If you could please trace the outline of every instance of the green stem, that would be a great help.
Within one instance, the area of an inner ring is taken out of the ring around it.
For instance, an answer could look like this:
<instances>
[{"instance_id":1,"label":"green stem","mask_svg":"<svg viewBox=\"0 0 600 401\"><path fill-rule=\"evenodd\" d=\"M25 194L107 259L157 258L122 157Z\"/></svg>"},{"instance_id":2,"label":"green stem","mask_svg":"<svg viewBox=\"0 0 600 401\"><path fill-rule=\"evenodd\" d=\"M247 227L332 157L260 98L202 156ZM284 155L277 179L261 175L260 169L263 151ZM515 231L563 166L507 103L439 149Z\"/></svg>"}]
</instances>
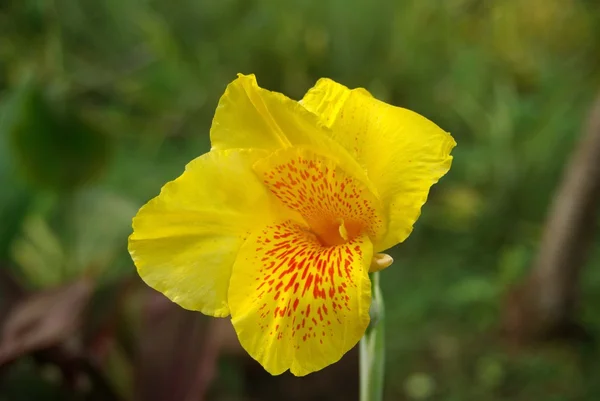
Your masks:
<instances>
[{"instance_id":1,"label":"green stem","mask_svg":"<svg viewBox=\"0 0 600 401\"><path fill-rule=\"evenodd\" d=\"M384 321L384 305L379 283L379 273L371 273L372 283L372 290L371 323L360 342L360 401L381 401L383 398L383 388L385 365Z\"/></svg>"}]
</instances>

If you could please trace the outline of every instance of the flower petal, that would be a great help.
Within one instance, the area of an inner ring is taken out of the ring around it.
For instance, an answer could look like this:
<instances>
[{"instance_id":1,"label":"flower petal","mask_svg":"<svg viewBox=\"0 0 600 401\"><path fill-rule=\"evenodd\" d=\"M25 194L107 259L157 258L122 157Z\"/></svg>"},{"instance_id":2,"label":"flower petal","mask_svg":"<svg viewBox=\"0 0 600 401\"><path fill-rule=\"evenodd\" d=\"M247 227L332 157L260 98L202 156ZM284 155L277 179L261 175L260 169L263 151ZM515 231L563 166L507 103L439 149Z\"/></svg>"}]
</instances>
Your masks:
<instances>
[{"instance_id":1,"label":"flower petal","mask_svg":"<svg viewBox=\"0 0 600 401\"><path fill-rule=\"evenodd\" d=\"M377 190L369 181L364 170L345 148L332 139L327 128L316 115L310 112L297 102L279 93L270 91L259 87L254 76L238 74L238 78L229 84L217 107L210 132L212 149L254 148L272 150L293 146L307 146L331 157L347 171L368 186L371 191L377 195Z\"/></svg>"},{"instance_id":2,"label":"flower petal","mask_svg":"<svg viewBox=\"0 0 600 401\"><path fill-rule=\"evenodd\" d=\"M368 326L371 289L368 271L372 256L372 245L367 236L356 237L352 242L331 247L323 247L314 235L304 230L301 226L288 222L282 224L270 225L253 233L243 245L234 265L229 290L229 301L233 324L242 345L269 373L276 375L290 369L294 375L301 376L321 369L337 361L359 341Z\"/></svg>"},{"instance_id":3,"label":"flower petal","mask_svg":"<svg viewBox=\"0 0 600 401\"><path fill-rule=\"evenodd\" d=\"M190 162L180 177L164 186L159 195L142 207L133 221L134 232L129 239L129 251L141 277L146 283L186 309L197 310L205 314L222 317L228 315L227 294L232 267L239 249L248 233L270 221L274 221L291 216L268 191L254 173L251 166L254 162L267 154L261 151L230 150L210 152Z\"/></svg>"},{"instance_id":4,"label":"flower petal","mask_svg":"<svg viewBox=\"0 0 600 401\"><path fill-rule=\"evenodd\" d=\"M327 156L318 154L310 149L299 147L282 149L259 161L253 167L269 189L284 205L300 214L323 243L327 245L335 245L366 232L374 242L381 233L384 223L381 204L376 196L359 180L348 173Z\"/></svg>"},{"instance_id":5,"label":"flower petal","mask_svg":"<svg viewBox=\"0 0 600 401\"><path fill-rule=\"evenodd\" d=\"M438 181L450 168L452 158L449 153L456 144L452 137L432 122L412 111L387 104L374 98L364 89L351 90L329 79L321 79L302 99L301 104L310 111L320 116L323 123L330 128L332 137L349 151L367 171L367 175L376 188L389 216L389 226L386 236L375 245L376 252L382 251L406 239L412 230L412 226L419 216L421 207L427 198L430 187Z\"/></svg>"}]
</instances>

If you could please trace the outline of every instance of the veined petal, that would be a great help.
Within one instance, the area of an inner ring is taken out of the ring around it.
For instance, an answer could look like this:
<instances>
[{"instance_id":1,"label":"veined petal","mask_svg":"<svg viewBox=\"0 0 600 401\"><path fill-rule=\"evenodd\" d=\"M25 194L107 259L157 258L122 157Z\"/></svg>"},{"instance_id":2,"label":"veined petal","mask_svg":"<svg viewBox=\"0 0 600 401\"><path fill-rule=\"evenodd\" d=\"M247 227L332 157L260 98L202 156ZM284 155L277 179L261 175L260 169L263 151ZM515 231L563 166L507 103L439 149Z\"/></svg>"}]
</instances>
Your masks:
<instances>
[{"instance_id":1,"label":"veined petal","mask_svg":"<svg viewBox=\"0 0 600 401\"><path fill-rule=\"evenodd\" d=\"M282 224L270 225L253 233L243 245L234 265L229 290L229 303L233 324L243 348L271 374L280 374L289 369L294 375L301 376L321 369L337 361L360 340L368 325L371 289L368 273L372 255L372 245L367 236L358 237L348 243L330 247L323 247L315 236L294 223L287 222Z\"/></svg>"},{"instance_id":2,"label":"veined petal","mask_svg":"<svg viewBox=\"0 0 600 401\"><path fill-rule=\"evenodd\" d=\"M386 236L375 244L375 252L382 251L404 240L408 237L432 186L449 170L452 159L450 153L456 143L451 136L429 120L409 110L389 105L374 98L364 89L351 90L329 79L321 79L302 99L301 104L310 111L320 116L323 123L331 129L330 135L358 160L361 165L366 169L368 177L377 189L380 199L386 208L389 224Z\"/></svg>"},{"instance_id":3,"label":"veined petal","mask_svg":"<svg viewBox=\"0 0 600 401\"><path fill-rule=\"evenodd\" d=\"M210 132L212 149L254 148L272 150L295 146L307 146L327 155L341 165L347 171L365 184L377 196L377 190L369 181L364 170L345 148L332 139L328 129L319 118L297 102L280 93L269 91L258 86L255 76L238 74L238 78L229 84L217 107Z\"/></svg>"},{"instance_id":4,"label":"veined petal","mask_svg":"<svg viewBox=\"0 0 600 401\"><path fill-rule=\"evenodd\" d=\"M380 201L363 183L347 172L333 160L325 155L317 154L311 149L296 147L282 149L258 161L253 167L269 189L285 206L301 215L322 243L329 245L337 245L364 233L374 241L383 233L384 220Z\"/></svg>"},{"instance_id":5,"label":"veined petal","mask_svg":"<svg viewBox=\"0 0 600 401\"><path fill-rule=\"evenodd\" d=\"M129 239L129 251L141 277L146 283L186 309L197 310L205 314L220 317L228 315L227 294L232 267L238 251L249 232L267 222L290 217L290 213L271 195L253 171L251 165L268 153L261 151L228 150L209 152L189 163L180 177L164 186L159 195L143 206L133 220L133 232Z\"/></svg>"}]
</instances>

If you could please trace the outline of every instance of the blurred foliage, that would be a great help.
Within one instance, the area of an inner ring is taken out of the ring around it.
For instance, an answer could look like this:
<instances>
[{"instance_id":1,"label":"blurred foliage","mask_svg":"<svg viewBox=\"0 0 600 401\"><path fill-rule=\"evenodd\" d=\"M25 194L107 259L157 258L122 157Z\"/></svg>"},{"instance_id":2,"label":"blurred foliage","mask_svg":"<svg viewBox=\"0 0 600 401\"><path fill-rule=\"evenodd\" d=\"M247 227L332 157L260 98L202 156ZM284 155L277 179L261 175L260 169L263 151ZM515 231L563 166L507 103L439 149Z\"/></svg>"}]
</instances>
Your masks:
<instances>
[{"instance_id":1,"label":"blurred foliage","mask_svg":"<svg viewBox=\"0 0 600 401\"><path fill-rule=\"evenodd\" d=\"M397 263L384 272L383 289L388 307L387 397L391 400L596 400L600 395L600 359L595 349L575 346L508 354L493 335L499 319L500 300L506 289L527 271L538 241L548 204L575 141L591 100L600 86L600 7L596 2L581 0L448 0L366 1L182 0L175 4L164 0L5 0L0 3L0 189L0 268L9 269L27 289L43 289L89 275L98 281L100 305L113 305L95 310L98 326L116 308L121 316L116 321L120 345L110 348L106 370L123 396L133 387L130 348L144 338L139 323L141 310L134 297L114 306L124 279L139 282L125 247L132 215L168 181L178 175L188 161L209 149L208 131L217 100L237 72L256 73L260 84L298 99L319 77L328 76L349 86L364 86L380 99L415 110L452 132L458 143L452 172L435 187L411 238L392 251ZM11 369L6 399L58 399L55 374L37 375L28 359ZM596 249L583 278L583 319L593 334L600 330L600 252ZM222 362L215 399L245 399L239 368Z\"/></svg>"},{"instance_id":2,"label":"blurred foliage","mask_svg":"<svg viewBox=\"0 0 600 401\"><path fill-rule=\"evenodd\" d=\"M68 191L89 180L102 168L107 157L107 140L88 126L74 113L67 109L59 111L54 109L55 102L46 99L38 84L26 81L16 92L14 98L7 108L7 116L12 119L7 125L13 151L20 167L37 186L43 187L47 186L58 191Z\"/></svg>"}]
</instances>

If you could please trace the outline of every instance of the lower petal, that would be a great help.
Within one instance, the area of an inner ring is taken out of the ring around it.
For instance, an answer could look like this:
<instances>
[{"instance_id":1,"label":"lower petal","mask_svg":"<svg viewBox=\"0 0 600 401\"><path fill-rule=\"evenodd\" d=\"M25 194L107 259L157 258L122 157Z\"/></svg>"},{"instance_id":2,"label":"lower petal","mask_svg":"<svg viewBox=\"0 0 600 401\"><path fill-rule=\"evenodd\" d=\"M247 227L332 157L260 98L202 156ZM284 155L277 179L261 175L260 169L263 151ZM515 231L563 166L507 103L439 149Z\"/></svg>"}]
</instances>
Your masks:
<instances>
[{"instance_id":1,"label":"lower petal","mask_svg":"<svg viewBox=\"0 0 600 401\"><path fill-rule=\"evenodd\" d=\"M367 236L360 236L345 244L328 247L322 246L315 236L300 226L290 222L268 226L251 234L241 248L232 271L228 297L233 324L243 348L271 374L280 374L289 369L294 375L301 376L321 369L337 361L359 341L369 324L369 310L371 298L371 288L368 272L372 257L372 245Z\"/></svg>"}]
</instances>

